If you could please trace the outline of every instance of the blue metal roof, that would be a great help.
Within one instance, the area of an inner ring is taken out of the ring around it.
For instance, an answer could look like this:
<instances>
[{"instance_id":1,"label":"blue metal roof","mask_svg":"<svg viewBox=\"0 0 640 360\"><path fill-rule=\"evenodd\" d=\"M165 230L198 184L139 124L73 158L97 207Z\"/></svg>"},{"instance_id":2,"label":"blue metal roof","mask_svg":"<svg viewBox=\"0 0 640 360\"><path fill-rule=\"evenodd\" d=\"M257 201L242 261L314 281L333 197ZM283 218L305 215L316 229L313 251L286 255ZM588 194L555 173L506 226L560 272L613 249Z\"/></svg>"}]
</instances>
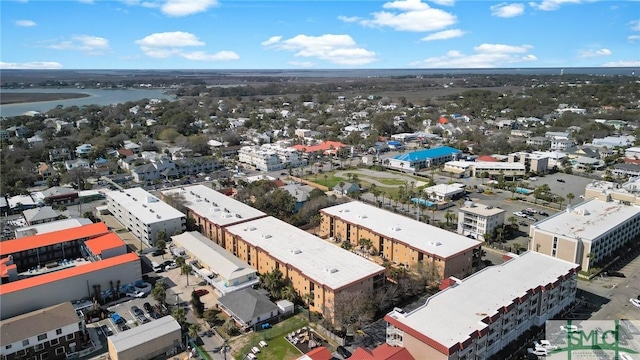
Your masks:
<instances>
[{"instance_id":1,"label":"blue metal roof","mask_svg":"<svg viewBox=\"0 0 640 360\"><path fill-rule=\"evenodd\" d=\"M407 161L411 162L433 158L441 157L443 156L462 153L461 151L451 147L445 146L436 148L428 149L407 153L396 155L394 159L403 161Z\"/></svg>"}]
</instances>

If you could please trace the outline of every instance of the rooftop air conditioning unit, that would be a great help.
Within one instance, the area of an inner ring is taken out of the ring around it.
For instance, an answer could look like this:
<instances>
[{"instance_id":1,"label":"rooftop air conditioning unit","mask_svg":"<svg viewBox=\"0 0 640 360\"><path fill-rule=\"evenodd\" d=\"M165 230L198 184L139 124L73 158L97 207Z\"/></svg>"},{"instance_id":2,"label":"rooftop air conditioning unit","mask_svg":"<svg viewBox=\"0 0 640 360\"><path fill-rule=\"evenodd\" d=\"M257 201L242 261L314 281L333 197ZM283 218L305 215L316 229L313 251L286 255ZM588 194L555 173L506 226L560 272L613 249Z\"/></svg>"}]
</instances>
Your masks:
<instances>
[{"instance_id":1,"label":"rooftop air conditioning unit","mask_svg":"<svg viewBox=\"0 0 640 360\"><path fill-rule=\"evenodd\" d=\"M262 237L266 239L273 237L269 234L263 234Z\"/></svg>"}]
</instances>

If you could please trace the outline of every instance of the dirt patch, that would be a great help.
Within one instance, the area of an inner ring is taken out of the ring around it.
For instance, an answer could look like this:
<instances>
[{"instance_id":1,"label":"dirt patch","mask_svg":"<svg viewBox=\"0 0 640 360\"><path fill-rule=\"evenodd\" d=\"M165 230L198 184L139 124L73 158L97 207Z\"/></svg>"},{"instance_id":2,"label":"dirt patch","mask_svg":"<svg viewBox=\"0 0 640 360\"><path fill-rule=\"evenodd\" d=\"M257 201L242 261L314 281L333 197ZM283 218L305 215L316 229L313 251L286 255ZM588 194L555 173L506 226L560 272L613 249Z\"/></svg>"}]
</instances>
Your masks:
<instances>
[{"instance_id":1,"label":"dirt patch","mask_svg":"<svg viewBox=\"0 0 640 360\"><path fill-rule=\"evenodd\" d=\"M92 95L80 93L3 93L0 98L0 104L4 105L7 104L27 103L36 102L51 101L64 100L88 97Z\"/></svg>"}]
</instances>

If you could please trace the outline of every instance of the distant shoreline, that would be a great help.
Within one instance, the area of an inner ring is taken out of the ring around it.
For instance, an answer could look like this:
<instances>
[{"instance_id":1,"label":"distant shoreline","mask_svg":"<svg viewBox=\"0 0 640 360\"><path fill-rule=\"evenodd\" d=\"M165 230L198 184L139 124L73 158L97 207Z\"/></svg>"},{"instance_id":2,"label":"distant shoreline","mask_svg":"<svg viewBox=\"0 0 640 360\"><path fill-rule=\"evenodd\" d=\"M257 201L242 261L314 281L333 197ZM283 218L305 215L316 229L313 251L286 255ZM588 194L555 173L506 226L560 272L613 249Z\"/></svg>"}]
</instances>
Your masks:
<instances>
[{"instance_id":1,"label":"distant shoreline","mask_svg":"<svg viewBox=\"0 0 640 360\"><path fill-rule=\"evenodd\" d=\"M5 92L0 94L0 105L14 104L35 103L52 101L67 100L81 98L91 97L92 95L84 93L9 93Z\"/></svg>"}]
</instances>

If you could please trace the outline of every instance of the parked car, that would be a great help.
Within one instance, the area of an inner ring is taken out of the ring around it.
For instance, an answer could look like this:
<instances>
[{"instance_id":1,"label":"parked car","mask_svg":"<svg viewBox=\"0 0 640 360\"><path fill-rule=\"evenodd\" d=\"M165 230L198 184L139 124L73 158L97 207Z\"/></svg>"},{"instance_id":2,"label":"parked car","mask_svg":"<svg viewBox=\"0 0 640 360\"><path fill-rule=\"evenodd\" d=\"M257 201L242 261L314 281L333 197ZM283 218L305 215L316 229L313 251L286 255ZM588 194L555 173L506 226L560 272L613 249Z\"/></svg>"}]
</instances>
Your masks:
<instances>
[{"instance_id":1,"label":"parked car","mask_svg":"<svg viewBox=\"0 0 640 360\"><path fill-rule=\"evenodd\" d=\"M630 298L629 301L635 306L639 308L640 308L640 300L634 298Z\"/></svg>"},{"instance_id":2,"label":"parked car","mask_svg":"<svg viewBox=\"0 0 640 360\"><path fill-rule=\"evenodd\" d=\"M558 348L559 347L555 345L551 345L551 343L547 340L538 340L540 341L535 341L533 344L534 348L543 348L547 350L553 350Z\"/></svg>"},{"instance_id":3,"label":"parked car","mask_svg":"<svg viewBox=\"0 0 640 360\"><path fill-rule=\"evenodd\" d=\"M196 295L200 297L205 295L209 293L209 291L205 289L199 289L195 290Z\"/></svg>"},{"instance_id":4,"label":"parked car","mask_svg":"<svg viewBox=\"0 0 640 360\"><path fill-rule=\"evenodd\" d=\"M550 215L546 212L542 211L541 210L538 214L542 216L548 216Z\"/></svg>"},{"instance_id":5,"label":"parked car","mask_svg":"<svg viewBox=\"0 0 640 360\"><path fill-rule=\"evenodd\" d=\"M178 266L176 262L170 262L170 263L164 266L165 271L166 270L169 270L177 268Z\"/></svg>"},{"instance_id":6,"label":"parked car","mask_svg":"<svg viewBox=\"0 0 640 360\"><path fill-rule=\"evenodd\" d=\"M342 357L346 359L350 357L351 357L352 353L342 346L338 346L336 350Z\"/></svg>"},{"instance_id":7,"label":"parked car","mask_svg":"<svg viewBox=\"0 0 640 360\"><path fill-rule=\"evenodd\" d=\"M143 315L144 315L144 313L139 307L134 305L134 306L131 307L131 311L132 315L136 316Z\"/></svg>"},{"instance_id":8,"label":"parked car","mask_svg":"<svg viewBox=\"0 0 640 360\"><path fill-rule=\"evenodd\" d=\"M603 272L604 277L605 276L614 277L626 278L625 274L622 273L617 271L605 271L607 272Z\"/></svg>"},{"instance_id":9,"label":"parked car","mask_svg":"<svg viewBox=\"0 0 640 360\"><path fill-rule=\"evenodd\" d=\"M525 222L521 221L519 223L520 226L529 226L529 224Z\"/></svg>"},{"instance_id":10,"label":"parked car","mask_svg":"<svg viewBox=\"0 0 640 360\"><path fill-rule=\"evenodd\" d=\"M126 296L130 297L139 298L145 297L146 294L144 292L140 291L131 291L126 293Z\"/></svg>"},{"instance_id":11,"label":"parked car","mask_svg":"<svg viewBox=\"0 0 640 360\"><path fill-rule=\"evenodd\" d=\"M555 180L557 180L557 182L565 183L565 180L560 178Z\"/></svg>"},{"instance_id":12,"label":"parked car","mask_svg":"<svg viewBox=\"0 0 640 360\"><path fill-rule=\"evenodd\" d=\"M546 356L548 352L547 351L546 349L538 347L534 348L528 348L527 351L529 353L538 356Z\"/></svg>"},{"instance_id":13,"label":"parked car","mask_svg":"<svg viewBox=\"0 0 640 360\"><path fill-rule=\"evenodd\" d=\"M126 323L126 320L120 316L120 315L116 313L112 313L110 316L113 322L117 325L118 325Z\"/></svg>"},{"instance_id":14,"label":"parked car","mask_svg":"<svg viewBox=\"0 0 640 360\"><path fill-rule=\"evenodd\" d=\"M153 308L149 302L145 302L143 305L143 308L149 313L153 312Z\"/></svg>"},{"instance_id":15,"label":"parked car","mask_svg":"<svg viewBox=\"0 0 640 360\"><path fill-rule=\"evenodd\" d=\"M152 252L152 256L160 256L165 254L166 252L166 251L162 249L157 249L159 250L156 250Z\"/></svg>"}]
</instances>

